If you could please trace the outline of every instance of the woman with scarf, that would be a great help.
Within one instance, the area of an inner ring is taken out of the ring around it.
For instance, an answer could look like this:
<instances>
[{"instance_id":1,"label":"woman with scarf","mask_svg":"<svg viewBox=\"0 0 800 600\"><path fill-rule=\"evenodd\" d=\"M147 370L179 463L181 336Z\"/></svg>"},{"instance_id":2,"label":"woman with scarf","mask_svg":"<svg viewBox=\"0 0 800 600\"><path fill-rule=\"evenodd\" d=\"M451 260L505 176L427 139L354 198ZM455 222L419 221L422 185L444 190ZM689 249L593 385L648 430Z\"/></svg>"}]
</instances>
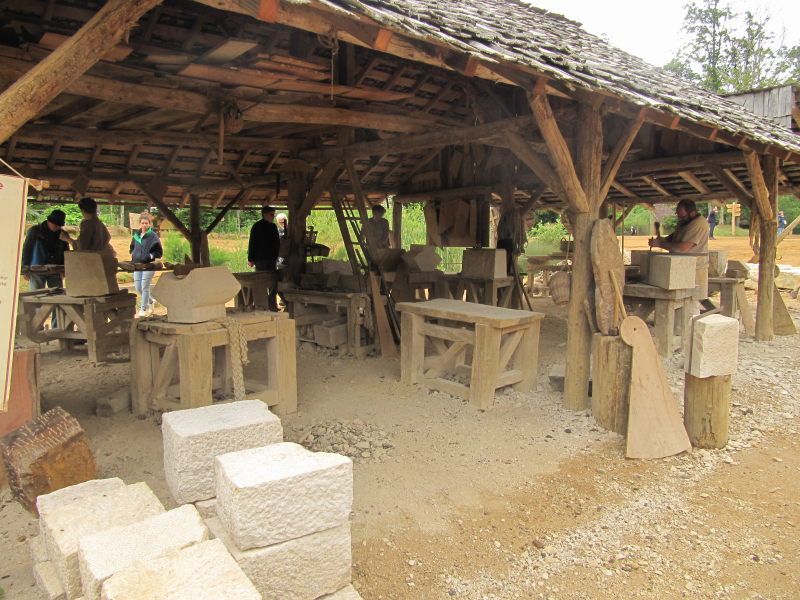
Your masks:
<instances>
[{"instance_id":1,"label":"woman with scarf","mask_svg":"<svg viewBox=\"0 0 800 600\"><path fill-rule=\"evenodd\" d=\"M149 263L163 256L163 251L159 237L152 229L152 219L149 213L141 213L139 220L140 230L134 233L131 241L130 250L133 263ZM154 303L150 295L150 287L155 271L145 271L135 270L134 275L135 290L140 294L140 308L136 316L143 317L152 313Z\"/></svg>"}]
</instances>

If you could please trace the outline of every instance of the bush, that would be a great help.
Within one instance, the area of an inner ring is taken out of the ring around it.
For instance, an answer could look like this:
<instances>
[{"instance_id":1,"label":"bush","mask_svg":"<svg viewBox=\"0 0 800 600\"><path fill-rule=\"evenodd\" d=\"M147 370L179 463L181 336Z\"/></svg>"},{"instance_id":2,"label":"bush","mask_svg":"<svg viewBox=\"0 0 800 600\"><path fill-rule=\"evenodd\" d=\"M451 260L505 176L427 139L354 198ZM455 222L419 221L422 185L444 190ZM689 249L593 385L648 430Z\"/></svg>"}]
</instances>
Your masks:
<instances>
[{"instance_id":1,"label":"bush","mask_svg":"<svg viewBox=\"0 0 800 600\"><path fill-rule=\"evenodd\" d=\"M538 241L550 245L558 245L560 241L569 235L568 231L561 221L546 223L540 222L528 232L528 239Z\"/></svg>"},{"instance_id":2,"label":"bush","mask_svg":"<svg viewBox=\"0 0 800 600\"><path fill-rule=\"evenodd\" d=\"M190 245L183 235L175 231L165 231L160 234L162 245L164 252L162 260L173 263L183 263L185 255L191 255Z\"/></svg>"}]
</instances>

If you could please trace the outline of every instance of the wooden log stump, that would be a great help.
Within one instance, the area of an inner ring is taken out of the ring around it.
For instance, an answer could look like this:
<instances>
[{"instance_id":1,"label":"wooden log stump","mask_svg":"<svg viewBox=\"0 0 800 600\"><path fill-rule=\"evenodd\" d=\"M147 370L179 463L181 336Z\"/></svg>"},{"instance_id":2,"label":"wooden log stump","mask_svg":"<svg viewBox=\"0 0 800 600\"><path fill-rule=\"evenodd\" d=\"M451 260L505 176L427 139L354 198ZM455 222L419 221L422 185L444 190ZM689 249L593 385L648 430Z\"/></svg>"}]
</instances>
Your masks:
<instances>
[{"instance_id":1,"label":"wooden log stump","mask_svg":"<svg viewBox=\"0 0 800 600\"><path fill-rule=\"evenodd\" d=\"M722 375L700 378L686 372L685 377L684 404L684 424L692 445L698 448L722 448L727 445L731 387L732 375Z\"/></svg>"},{"instance_id":2,"label":"wooden log stump","mask_svg":"<svg viewBox=\"0 0 800 600\"><path fill-rule=\"evenodd\" d=\"M627 430L632 358L632 347L622 341L619 336L611 336L595 333L592 358L592 392L591 407L594 418L601 427L625 435Z\"/></svg>"}]
</instances>

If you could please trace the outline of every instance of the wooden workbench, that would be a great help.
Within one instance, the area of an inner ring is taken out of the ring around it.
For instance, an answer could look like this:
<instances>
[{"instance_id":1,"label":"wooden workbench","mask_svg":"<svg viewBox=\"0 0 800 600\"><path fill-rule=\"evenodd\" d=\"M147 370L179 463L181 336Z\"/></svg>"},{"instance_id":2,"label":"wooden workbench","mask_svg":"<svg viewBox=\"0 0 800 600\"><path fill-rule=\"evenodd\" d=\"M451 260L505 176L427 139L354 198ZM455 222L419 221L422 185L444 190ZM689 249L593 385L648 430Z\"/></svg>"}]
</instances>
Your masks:
<instances>
[{"instance_id":1,"label":"wooden workbench","mask_svg":"<svg viewBox=\"0 0 800 600\"><path fill-rule=\"evenodd\" d=\"M644 319L654 310L654 322L656 345L659 355L666 357L671 356L675 348L674 339L676 332L682 341L686 333L688 322L691 316L691 310L695 302L692 297L694 289L670 290L642 283L626 283L623 292L625 302L635 305L635 312Z\"/></svg>"},{"instance_id":2,"label":"wooden workbench","mask_svg":"<svg viewBox=\"0 0 800 600\"><path fill-rule=\"evenodd\" d=\"M192 408L213 404L213 389L220 390L224 398L231 398L233 390L231 356L228 330L221 321L211 321L194 324L170 323L162 319L140 319L130 327L132 374L132 406L135 414L143 414L152 409L160 410ZM247 398L260 399L270 406L277 415L297 412L295 324L286 313L262 311L228 312L227 318L234 320L243 328L248 342L265 342L266 356L264 363L256 364L250 354L250 365L245 368L245 386L248 392Z\"/></svg>"},{"instance_id":3,"label":"wooden workbench","mask_svg":"<svg viewBox=\"0 0 800 600\"><path fill-rule=\"evenodd\" d=\"M402 312L401 369L402 381L409 384L416 383L428 388L465 398L482 409L491 407L496 388L511 385L519 391L529 391L534 384L538 367L538 346L542 313L515 310L456 300L436 299L431 301L412 303L398 303L395 308ZM467 386L449 377L462 378L470 382ZM436 353L426 357L428 347Z\"/></svg>"},{"instance_id":4,"label":"wooden workbench","mask_svg":"<svg viewBox=\"0 0 800 600\"><path fill-rule=\"evenodd\" d=\"M135 313L136 295L125 291L103 296L79 297L68 296L60 287L20 293L20 333L33 342L44 343L58 339L62 349L72 348L79 339L85 341L90 362L97 364L105 361L110 353L125 351L129 344L129 329Z\"/></svg>"},{"instance_id":5,"label":"wooden workbench","mask_svg":"<svg viewBox=\"0 0 800 600\"><path fill-rule=\"evenodd\" d=\"M234 299L236 309L257 309L268 310L269 306L268 298L270 289L277 286L278 278L278 271L253 271L251 272L243 272L233 273L234 276L241 285L241 289Z\"/></svg>"}]
</instances>

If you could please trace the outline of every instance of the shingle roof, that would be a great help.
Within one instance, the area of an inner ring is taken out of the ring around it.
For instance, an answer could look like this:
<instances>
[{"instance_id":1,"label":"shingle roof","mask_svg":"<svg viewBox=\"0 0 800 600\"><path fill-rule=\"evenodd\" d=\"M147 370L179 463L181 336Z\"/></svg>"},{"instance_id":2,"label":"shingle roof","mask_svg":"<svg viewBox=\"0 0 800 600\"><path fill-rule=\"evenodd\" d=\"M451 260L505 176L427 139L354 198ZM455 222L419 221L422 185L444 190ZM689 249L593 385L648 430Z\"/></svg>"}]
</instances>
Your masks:
<instances>
[{"instance_id":1,"label":"shingle roof","mask_svg":"<svg viewBox=\"0 0 800 600\"><path fill-rule=\"evenodd\" d=\"M580 25L561 16L515 0L322 0L320 4L340 12L365 16L392 30L411 36L441 43L489 62L510 63L532 67L564 83L593 90L603 90L635 105L666 111L696 123L703 123L735 135L740 134L759 142L800 153L800 137L769 120L755 115L734 102L718 96L608 44L605 40L582 29ZM286 0L295 4L306 4L305 0Z\"/></svg>"}]
</instances>

